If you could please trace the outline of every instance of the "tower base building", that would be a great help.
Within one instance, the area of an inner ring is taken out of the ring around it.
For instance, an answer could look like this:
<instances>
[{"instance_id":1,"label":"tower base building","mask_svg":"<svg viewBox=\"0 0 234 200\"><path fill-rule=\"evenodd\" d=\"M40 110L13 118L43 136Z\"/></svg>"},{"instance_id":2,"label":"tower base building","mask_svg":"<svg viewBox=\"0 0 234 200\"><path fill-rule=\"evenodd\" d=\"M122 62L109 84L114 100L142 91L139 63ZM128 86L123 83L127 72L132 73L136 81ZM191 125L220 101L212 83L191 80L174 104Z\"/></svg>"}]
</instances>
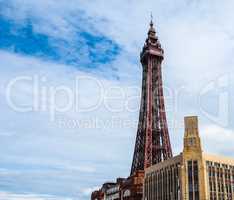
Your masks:
<instances>
[{"instance_id":1,"label":"tower base building","mask_svg":"<svg viewBox=\"0 0 234 200\"><path fill-rule=\"evenodd\" d=\"M185 117L185 126L184 147L183 152L179 155L171 158L158 164L153 165L145 170L143 200L234 200L234 159L222 157L223 156L214 156L206 154L202 151L202 147L198 130L198 121L197 117Z\"/></svg>"}]
</instances>

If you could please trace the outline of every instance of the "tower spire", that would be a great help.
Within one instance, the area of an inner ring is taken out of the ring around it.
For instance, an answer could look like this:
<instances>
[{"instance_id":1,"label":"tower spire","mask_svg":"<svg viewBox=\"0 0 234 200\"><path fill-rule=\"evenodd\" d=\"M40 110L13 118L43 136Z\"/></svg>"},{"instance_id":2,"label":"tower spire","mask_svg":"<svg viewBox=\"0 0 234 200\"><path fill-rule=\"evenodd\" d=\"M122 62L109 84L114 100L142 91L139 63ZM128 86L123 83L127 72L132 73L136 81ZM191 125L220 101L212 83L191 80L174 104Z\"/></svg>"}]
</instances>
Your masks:
<instances>
[{"instance_id":1,"label":"tower spire","mask_svg":"<svg viewBox=\"0 0 234 200\"><path fill-rule=\"evenodd\" d=\"M151 15L150 18L151 16L150 26L153 27L153 15L151 11Z\"/></svg>"}]
</instances>

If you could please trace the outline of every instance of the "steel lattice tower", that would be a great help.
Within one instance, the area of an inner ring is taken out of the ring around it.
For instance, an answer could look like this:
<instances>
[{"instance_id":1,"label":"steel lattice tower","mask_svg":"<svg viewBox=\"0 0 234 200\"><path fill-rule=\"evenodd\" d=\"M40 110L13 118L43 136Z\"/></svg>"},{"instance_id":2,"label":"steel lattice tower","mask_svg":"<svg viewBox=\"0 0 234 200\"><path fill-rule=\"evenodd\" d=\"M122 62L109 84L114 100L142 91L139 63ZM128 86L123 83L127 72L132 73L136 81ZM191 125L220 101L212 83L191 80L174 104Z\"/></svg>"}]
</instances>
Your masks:
<instances>
[{"instance_id":1,"label":"steel lattice tower","mask_svg":"<svg viewBox=\"0 0 234 200\"><path fill-rule=\"evenodd\" d=\"M164 52L156 35L152 20L151 19L150 27L147 38L145 44L141 53L141 61L143 68L142 87L141 102L137 134L133 159L131 171L131 175L138 170L143 170L151 165L155 164L172 157L172 152L169 135L167 124L163 93L162 80L161 66L164 56Z\"/></svg>"}]
</instances>

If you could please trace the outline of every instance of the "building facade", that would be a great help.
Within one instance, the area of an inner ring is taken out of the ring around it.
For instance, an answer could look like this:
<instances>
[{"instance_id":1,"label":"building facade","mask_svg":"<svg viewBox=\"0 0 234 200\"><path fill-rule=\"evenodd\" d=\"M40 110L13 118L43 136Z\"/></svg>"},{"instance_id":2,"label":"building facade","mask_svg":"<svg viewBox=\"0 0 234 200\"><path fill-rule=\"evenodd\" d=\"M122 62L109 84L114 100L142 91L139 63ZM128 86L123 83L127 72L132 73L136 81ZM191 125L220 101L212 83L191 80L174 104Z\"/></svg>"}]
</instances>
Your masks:
<instances>
[{"instance_id":1,"label":"building facade","mask_svg":"<svg viewBox=\"0 0 234 200\"><path fill-rule=\"evenodd\" d=\"M127 178L123 183L121 187L121 200L142 200L143 192L143 187L144 175L144 171L142 170L143 171L138 170L132 175Z\"/></svg>"},{"instance_id":2,"label":"building facade","mask_svg":"<svg viewBox=\"0 0 234 200\"><path fill-rule=\"evenodd\" d=\"M202 151L201 141L199 136L198 127L198 121L197 117L185 117L185 124L184 148L181 154L158 164L152 166L145 171L144 190L143 199L146 200L234 200L234 159L229 158L225 158L221 156L214 156L206 154Z\"/></svg>"},{"instance_id":3,"label":"building facade","mask_svg":"<svg viewBox=\"0 0 234 200\"><path fill-rule=\"evenodd\" d=\"M106 192L107 190L113 187L116 187L117 184L115 183L110 182L112 183L104 183L100 189L92 192L91 196L91 200L102 200L106 199L106 195L107 197Z\"/></svg>"},{"instance_id":4,"label":"building facade","mask_svg":"<svg viewBox=\"0 0 234 200\"><path fill-rule=\"evenodd\" d=\"M117 178L116 182L114 182L104 183L100 189L96 191L92 192L91 199L92 200L121 200L121 189L122 185L125 180L124 178Z\"/></svg>"},{"instance_id":5,"label":"building facade","mask_svg":"<svg viewBox=\"0 0 234 200\"><path fill-rule=\"evenodd\" d=\"M103 184L102 188L99 190L92 192L91 199L92 200L142 200L143 192L143 191L144 171L137 171L126 179L122 178L118 178L115 183L107 183Z\"/></svg>"}]
</instances>

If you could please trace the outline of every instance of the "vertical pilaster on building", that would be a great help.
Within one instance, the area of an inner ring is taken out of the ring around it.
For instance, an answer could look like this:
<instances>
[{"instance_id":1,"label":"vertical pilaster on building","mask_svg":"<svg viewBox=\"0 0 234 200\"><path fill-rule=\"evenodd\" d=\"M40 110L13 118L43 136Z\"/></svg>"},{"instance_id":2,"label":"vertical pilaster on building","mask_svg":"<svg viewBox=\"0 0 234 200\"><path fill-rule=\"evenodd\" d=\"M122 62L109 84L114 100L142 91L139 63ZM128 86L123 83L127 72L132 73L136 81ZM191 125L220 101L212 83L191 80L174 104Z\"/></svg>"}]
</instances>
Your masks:
<instances>
[{"instance_id":1,"label":"vertical pilaster on building","mask_svg":"<svg viewBox=\"0 0 234 200\"><path fill-rule=\"evenodd\" d=\"M201 142L199 134L198 125L198 120L197 116L190 116L184 118L185 127L184 142L183 159L183 163L181 168L182 188L183 193L182 194L182 199L195 200L206 200L206 192L205 188L206 184L205 163L204 162L202 149Z\"/></svg>"}]
</instances>

